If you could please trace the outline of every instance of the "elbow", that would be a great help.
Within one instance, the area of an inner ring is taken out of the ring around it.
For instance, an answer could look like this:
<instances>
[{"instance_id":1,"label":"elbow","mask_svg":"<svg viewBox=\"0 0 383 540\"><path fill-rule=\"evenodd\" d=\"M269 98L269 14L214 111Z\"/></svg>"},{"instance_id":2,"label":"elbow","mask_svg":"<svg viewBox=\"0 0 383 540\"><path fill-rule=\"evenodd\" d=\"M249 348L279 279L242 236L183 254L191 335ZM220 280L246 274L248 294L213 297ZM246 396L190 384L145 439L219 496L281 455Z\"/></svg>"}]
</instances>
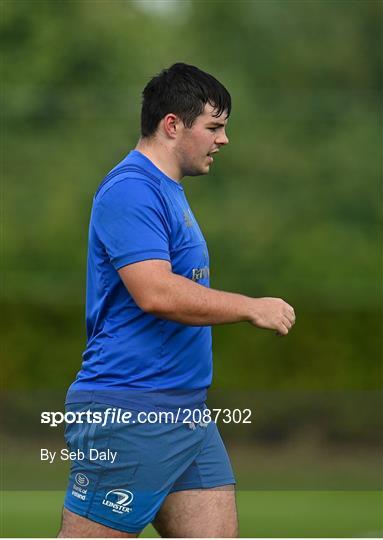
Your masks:
<instances>
[{"instance_id":1,"label":"elbow","mask_svg":"<svg viewBox=\"0 0 383 540\"><path fill-rule=\"evenodd\" d=\"M146 313L159 317L163 316L167 313L168 309L166 308L166 304L164 300L154 295L143 295L145 296L139 300L138 304L141 310Z\"/></svg>"},{"instance_id":2,"label":"elbow","mask_svg":"<svg viewBox=\"0 0 383 540\"><path fill-rule=\"evenodd\" d=\"M155 314L156 309L155 304L151 299L145 299L137 303L142 311L149 314Z\"/></svg>"}]
</instances>

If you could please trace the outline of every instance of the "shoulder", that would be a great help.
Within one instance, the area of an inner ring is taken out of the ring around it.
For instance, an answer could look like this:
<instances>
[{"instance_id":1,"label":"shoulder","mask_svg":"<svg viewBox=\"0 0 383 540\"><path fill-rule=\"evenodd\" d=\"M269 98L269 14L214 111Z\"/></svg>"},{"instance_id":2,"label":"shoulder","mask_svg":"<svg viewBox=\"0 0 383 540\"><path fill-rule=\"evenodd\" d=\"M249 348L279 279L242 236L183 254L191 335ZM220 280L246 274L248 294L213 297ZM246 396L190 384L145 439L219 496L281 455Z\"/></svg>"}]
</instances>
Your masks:
<instances>
[{"instance_id":1,"label":"shoulder","mask_svg":"<svg viewBox=\"0 0 383 540\"><path fill-rule=\"evenodd\" d=\"M161 181L153 177L149 177L144 173L130 172L126 173L122 172L110 180L101 185L95 195L94 200L95 206L104 205L126 203L144 202L148 203L163 200L163 195Z\"/></svg>"}]
</instances>

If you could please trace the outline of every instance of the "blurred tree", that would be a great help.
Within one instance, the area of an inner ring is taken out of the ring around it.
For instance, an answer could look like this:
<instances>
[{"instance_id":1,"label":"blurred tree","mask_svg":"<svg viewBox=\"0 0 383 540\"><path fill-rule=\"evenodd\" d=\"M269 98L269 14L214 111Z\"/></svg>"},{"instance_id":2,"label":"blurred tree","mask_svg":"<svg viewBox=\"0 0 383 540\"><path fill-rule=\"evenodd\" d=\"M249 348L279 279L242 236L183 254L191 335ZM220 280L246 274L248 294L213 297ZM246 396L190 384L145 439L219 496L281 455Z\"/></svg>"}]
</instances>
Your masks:
<instances>
[{"instance_id":1,"label":"blurred tree","mask_svg":"<svg viewBox=\"0 0 383 540\"><path fill-rule=\"evenodd\" d=\"M295 306L299 319L293 333L285 341L245 325L215 328L216 386L287 388L375 388L381 385L382 242L381 233L381 88L382 2L370 0L328 1L259 0L253 2L197 1L160 4L137 2L34 2L1 2L1 43L6 54L2 69L4 112L4 253L5 281L3 305L7 317L3 340L6 354L5 385L14 387L67 386L79 367L86 332L83 323L87 229L93 193L105 173L134 146L139 134L140 91L154 73L176 61L193 63L210 72L225 83L233 95L233 112L229 124L230 145L221 155L209 177L185 180L186 190L209 243L212 259L212 285L258 296L283 296Z\"/></svg>"}]
</instances>

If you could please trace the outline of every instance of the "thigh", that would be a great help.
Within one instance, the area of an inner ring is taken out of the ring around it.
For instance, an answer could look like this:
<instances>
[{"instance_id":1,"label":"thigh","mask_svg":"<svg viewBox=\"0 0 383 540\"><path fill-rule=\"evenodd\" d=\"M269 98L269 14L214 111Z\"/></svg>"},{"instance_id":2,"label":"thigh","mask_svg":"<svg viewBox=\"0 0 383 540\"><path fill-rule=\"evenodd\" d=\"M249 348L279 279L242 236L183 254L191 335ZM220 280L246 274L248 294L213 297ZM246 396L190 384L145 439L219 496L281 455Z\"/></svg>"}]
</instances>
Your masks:
<instances>
[{"instance_id":1,"label":"thigh","mask_svg":"<svg viewBox=\"0 0 383 540\"><path fill-rule=\"evenodd\" d=\"M75 514L65 508L63 509L62 524L58 537L59 538L102 538L100 537L109 538L137 538L140 533L128 533L108 527L79 515Z\"/></svg>"},{"instance_id":2,"label":"thigh","mask_svg":"<svg viewBox=\"0 0 383 540\"><path fill-rule=\"evenodd\" d=\"M164 502L153 523L156 529L162 537L180 537L189 538L198 537L202 538L233 537L238 537L238 525L234 485L229 485L206 489L195 489L170 493Z\"/></svg>"}]
</instances>

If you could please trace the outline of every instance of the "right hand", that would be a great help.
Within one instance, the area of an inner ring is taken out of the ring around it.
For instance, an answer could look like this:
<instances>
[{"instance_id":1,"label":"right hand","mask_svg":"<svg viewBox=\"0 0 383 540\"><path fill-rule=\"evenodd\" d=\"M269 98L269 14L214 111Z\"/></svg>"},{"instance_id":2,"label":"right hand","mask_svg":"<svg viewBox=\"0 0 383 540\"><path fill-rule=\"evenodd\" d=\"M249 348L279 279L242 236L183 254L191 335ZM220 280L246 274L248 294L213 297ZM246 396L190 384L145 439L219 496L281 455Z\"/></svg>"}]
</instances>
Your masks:
<instances>
[{"instance_id":1,"label":"right hand","mask_svg":"<svg viewBox=\"0 0 383 540\"><path fill-rule=\"evenodd\" d=\"M287 303L283 300L279 298L266 297L264 298L251 298L249 305L249 322L254 325L260 328L267 329L276 330L277 334L281 336L287 335L294 324L296 319L294 309Z\"/></svg>"}]
</instances>

